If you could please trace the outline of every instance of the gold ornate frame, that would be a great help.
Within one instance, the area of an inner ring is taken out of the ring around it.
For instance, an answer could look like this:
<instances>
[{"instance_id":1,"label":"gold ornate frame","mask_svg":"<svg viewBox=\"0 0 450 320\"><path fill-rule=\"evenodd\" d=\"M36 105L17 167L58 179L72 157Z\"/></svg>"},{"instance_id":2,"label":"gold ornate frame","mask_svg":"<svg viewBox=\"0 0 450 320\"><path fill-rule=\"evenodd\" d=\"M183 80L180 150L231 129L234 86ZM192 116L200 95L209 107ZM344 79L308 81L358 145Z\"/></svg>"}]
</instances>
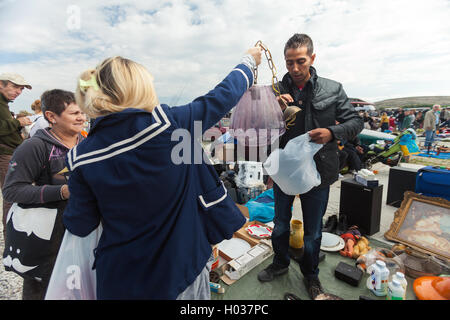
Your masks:
<instances>
[{"instance_id":1,"label":"gold ornate frame","mask_svg":"<svg viewBox=\"0 0 450 320\"><path fill-rule=\"evenodd\" d=\"M413 221L417 222L423 219L422 216L417 220L412 216L415 212L411 213L411 207L414 201L431 205L437 214L450 215L450 201L442 198L423 196L410 191L404 193L404 198L400 207L395 213L394 219L388 231L384 235L385 238L389 240L402 243L421 252L434 255L440 258L450 260L450 250L442 250L437 246L421 241L418 236L415 240L411 240L412 235L408 238L404 236L405 231L403 225L407 219L409 224ZM427 231L428 236L438 237L438 233ZM442 237L444 242L447 241L450 243L448 237ZM425 214L430 212L426 211Z\"/></svg>"}]
</instances>

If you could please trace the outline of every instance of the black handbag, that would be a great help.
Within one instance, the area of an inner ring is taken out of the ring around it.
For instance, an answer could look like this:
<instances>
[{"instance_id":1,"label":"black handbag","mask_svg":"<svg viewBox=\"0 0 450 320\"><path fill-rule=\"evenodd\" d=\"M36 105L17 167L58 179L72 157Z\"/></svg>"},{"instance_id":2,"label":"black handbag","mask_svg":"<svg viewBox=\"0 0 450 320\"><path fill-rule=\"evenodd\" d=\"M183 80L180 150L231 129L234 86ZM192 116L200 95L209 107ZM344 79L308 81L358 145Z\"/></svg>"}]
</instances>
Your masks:
<instances>
[{"instance_id":1,"label":"black handbag","mask_svg":"<svg viewBox=\"0 0 450 320\"><path fill-rule=\"evenodd\" d=\"M12 271L25 278L33 279L39 281L49 281L52 270L64 233L64 229L62 221L62 214L64 210L65 204L61 202L50 203L43 206L33 206L14 203L9 211L7 220L5 246L3 254L3 263L6 271Z\"/></svg>"}]
</instances>

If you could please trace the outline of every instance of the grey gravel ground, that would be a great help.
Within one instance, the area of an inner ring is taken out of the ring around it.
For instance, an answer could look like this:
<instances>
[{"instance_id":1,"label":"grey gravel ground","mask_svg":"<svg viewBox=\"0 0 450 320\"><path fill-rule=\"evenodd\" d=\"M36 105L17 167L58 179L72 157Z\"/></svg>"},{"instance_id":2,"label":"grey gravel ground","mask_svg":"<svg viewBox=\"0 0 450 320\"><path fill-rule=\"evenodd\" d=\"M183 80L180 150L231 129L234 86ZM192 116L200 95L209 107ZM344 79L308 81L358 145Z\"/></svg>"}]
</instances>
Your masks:
<instances>
[{"instance_id":1,"label":"grey gravel ground","mask_svg":"<svg viewBox=\"0 0 450 320\"><path fill-rule=\"evenodd\" d=\"M0 267L0 300L22 300L22 289L23 279L19 276L13 272L5 271L3 264L1 262ZM1 224L0 229L0 254L3 254L4 248L3 230L3 226ZM2 204L3 200L1 196L1 191L0 194L0 208L2 208Z\"/></svg>"}]
</instances>

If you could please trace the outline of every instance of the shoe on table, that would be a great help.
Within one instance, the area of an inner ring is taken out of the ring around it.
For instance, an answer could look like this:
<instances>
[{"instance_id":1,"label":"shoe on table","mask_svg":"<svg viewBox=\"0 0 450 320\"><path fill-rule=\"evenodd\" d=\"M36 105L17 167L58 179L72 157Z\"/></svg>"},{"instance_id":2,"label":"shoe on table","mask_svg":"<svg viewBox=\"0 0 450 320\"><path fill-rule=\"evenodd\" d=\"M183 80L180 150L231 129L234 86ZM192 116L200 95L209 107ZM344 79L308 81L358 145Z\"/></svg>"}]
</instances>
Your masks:
<instances>
[{"instance_id":1,"label":"shoe on table","mask_svg":"<svg viewBox=\"0 0 450 320\"><path fill-rule=\"evenodd\" d=\"M288 267L279 267L275 265L272 263L265 269L260 272L259 272L257 277L259 281L263 282L267 282L271 281L277 276L284 274L288 272Z\"/></svg>"}]
</instances>

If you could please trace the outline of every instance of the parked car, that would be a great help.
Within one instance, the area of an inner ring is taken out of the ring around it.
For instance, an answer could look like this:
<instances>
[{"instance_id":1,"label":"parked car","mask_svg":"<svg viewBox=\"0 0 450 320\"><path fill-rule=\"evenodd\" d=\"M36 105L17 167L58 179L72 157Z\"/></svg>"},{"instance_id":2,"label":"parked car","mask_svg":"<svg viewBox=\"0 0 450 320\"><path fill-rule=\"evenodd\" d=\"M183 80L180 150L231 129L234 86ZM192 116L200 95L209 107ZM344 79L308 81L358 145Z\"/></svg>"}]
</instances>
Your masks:
<instances>
[{"instance_id":1,"label":"parked car","mask_svg":"<svg viewBox=\"0 0 450 320\"><path fill-rule=\"evenodd\" d=\"M228 118L223 118L212 127L205 131L203 135L203 140L206 141L213 141L228 131L230 124L230 119Z\"/></svg>"},{"instance_id":2,"label":"parked car","mask_svg":"<svg viewBox=\"0 0 450 320\"><path fill-rule=\"evenodd\" d=\"M350 102L354 107L356 111L364 111L366 112L375 111L376 109L373 103L365 101L361 99L353 98L349 98Z\"/></svg>"}]
</instances>

